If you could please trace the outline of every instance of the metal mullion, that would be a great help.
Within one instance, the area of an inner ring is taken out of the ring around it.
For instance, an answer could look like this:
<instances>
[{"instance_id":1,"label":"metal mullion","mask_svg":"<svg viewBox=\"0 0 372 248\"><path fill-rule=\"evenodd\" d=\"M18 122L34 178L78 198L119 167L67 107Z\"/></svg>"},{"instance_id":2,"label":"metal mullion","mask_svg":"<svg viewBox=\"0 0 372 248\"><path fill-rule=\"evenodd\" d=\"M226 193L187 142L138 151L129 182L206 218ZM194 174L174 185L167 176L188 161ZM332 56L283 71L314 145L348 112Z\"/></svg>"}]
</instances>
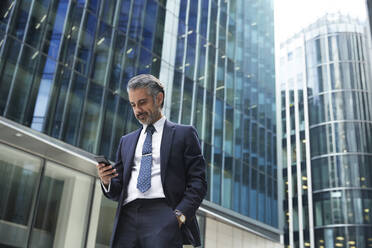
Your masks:
<instances>
[{"instance_id":1,"label":"metal mullion","mask_svg":"<svg viewBox=\"0 0 372 248\"><path fill-rule=\"evenodd\" d=\"M233 131L232 144L233 144L232 151L232 188L230 200L231 200L233 207L234 197L234 189L235 173L236 169L235 156L236 135L236 132L234 123L233 122L232 129L233 127ZM228 48L228 36L230 11L230 2L227 2L227 11L226 30L226 39L225 54L227 54L226 52ZM235 100L233 100L233 106L232 106L234 110L233 119L235 122L235 111L236 109ZM236 71L234 71L234 82L236 85ZM236 40L238 39L235 39L234 47L236 47ZM234 96L235 94L235 86L234 88ZM235 25L234 28L236 27ZM235 62L235 57L234 60Z\"/></svg>"},{"instance_id":2,"label":"metal mullion","mask_svg":"<svg viewBox=\"0 0 372 248\"><path fill-rule=\"evenodd\" d=\"M194 69L193 84L194 88L193 86L192 100L193 98L191 109L191 113L190 124L192 125L194 122L194 117L196 105L196 99L197 95L196 94L196 90L198 87L197 83L198 81L197 77L198 71L199 60L198 58L200 51L200 36L199 32L200 20L202 16L201 5L201 1L198 1L198 9L196 29L196 39L195 58L194 57L195 64Z\"/></svg>"},{"instance_id":3,"label":"metal mullion","mask_svg":"<svg viewBox=\"0 0 372 248\"><path fill-rule=\"evenodd\" d=\"M280 230L284 230L283 206L284 199L286 194L283 186L284 181L283 170L283 147L282 142L284 134L283 135L282 118L281 116L282 114L283 103L285 105L282 101L282 97L281 95L282 89L280 85L276 83L276 131L276 143L274 144L277 148L277 153L273 155L277 157L277 191L277 195L278 207L277 211L278 217L278 227ZM277 78L279 78L277 75L276 73ZM274 188L275 191L275 185Z\"/></svg>"},{"instance_id":4,"label":"metal mullion","mask_svg":"<svg viewBox=\"0 0 372 248\"><path fill-rule=\"evenodd\" d=\"M20 60L23 54L26 38L29 32L28 31L30 25L30 21L33 11L35 3L35 1L32 1L29 14L27 18L27 22L26 23L24 36L23 36L20 50L17 60L16 65L12 79L9 91L8 97L6 102L4 111L3 116L7 116L10 104L10 101L12 97L15 83L15 79L18 73Z\"/></svg>"},{"instance_id":5,"label":"metal mullion","mask_svg":"<svg viewBox=\"0 0 372 248\"><path fill-rule=\"evenodd\" d=\"M206 47L204 66L204 85L203 89L204 91L203 98L204 96L203 103L203 112L202 116L203 116L202 120L202 124L201 137L205 137L206 128L205 127L206 123L206 119L205 117L207 114L207 110L206 106L207 102L207 82L208 66L209 46L209 38L208 40L209 35L210 23L210 18L208 18L207 27L207 31L206 35L207 37L205 37L206 44L202 45ZM210 17L211 13L211 1L213 0L209 0L208 5L208 17Z\"/></svg>"},{"instance_id":6,"label":"metal mullion","mask_svg":"<svg viewBox=\"0 0 372 248\"><path fill-rule=\"evenodd\" d=\"M227 60L225 57L224 66L224 89L223 110L223 116L222 121L223 119L222 128L222 143L221 150L222 154L221 175L221 205L222 205L224 197L224 179L223 172L225 169L225 150L224 148L226 131L225 128L226 115L227 93L226 81L227 69ZM220 21L221 11L220 2L225 0L219 0L218 6L218 10L216 24L216 47L215 66L214 91L213 93L214 97L214 101L216 101L217 95L216 93L218 77L218 65L220 50L219 38L220 32Z\"/></svg>"},{"instance_id":7,"label":"metal mullion","mask_svg":"<svg viewBox=\"0 0 372 248\"><path fill-rule=\"evenodd\" d=\"M314 228L314 222L313 203L312 180L311 163L310 140L309 116L308 103L307 84L306 80L308 71L307 70L307 63L305 58L304 60L304 70L305 74L304 77L303 90L304 110L305 138L306 142L305 145L306 171L308 186L307 196L308 198L308 210L309 216L308 214L309 225L310 247L313 248L315 247ZM306 55L306 43L305 36L303 36L303 46L302 54Z\"/></svg>"},{"instance_id":8,"label":"metal mullion","mask_svg":"<svg viewBox=\"0 0 372 248\"><path fill-rule=\"evenodd\" d=\"M322 37L324 38L325 46L326 64L321 66L321 67L323 71L323 66L325 66L327 73L327 75L326 82L322 81L325 83L329 83L328 84L328 89L332 89L331 84L330 70L330 66L329 61L330 63L329 54L329 45L328 38L326 37ZM332 150L334 153L336 150L336 146L335 148L336 143L336 139L335 126L333 123L331 126L331 133L332 143L330 146L333 148L331 149L328 148L328 151ZM331 93L327 93L329 94L325 94L325 97L328 97L329 101L329 105L327 107L329 108L330 116L330 120L333 121L334 121L333 105L332 102L333 97ZM328 128L326 128L327 135L327 139L328 141ZM329 145L327 141L327 147ZM328 25L327 28L328 30Z\"/></svg>"},{"instance_id":9,"label":"metal mullion","mask_svg":"<svg viewBox=\"0 0 372 248\"><path fill-rule=\"evenodd\" d=\"M58 136L59 139L62 139L62 135L63 135L66 124L66 121L67 111L71 96L72 86L74 78L74 74L77 58L76 60L77 53L79 49L79 44L81 40L83 27L86 20L87 13L87 9L88 1L86 1L83 9L83 13L79 28L79 31L77 36L76 45L73 57L73 63L72 61L70 76L69 83L66 94L65 103L63 109L62 117L61 126Z\"/></svg>"},{"instance_id":10,"label":"metal mullion","mask_svg":"<svg viewBox=\"0 0 372 248\"><path fill-rule=\"evenodd\" d=\"M30 213L31 213L31 217L28 222L28 231L26 237L27 242L26 243L26 247L31 247L31 237L33 226L35 225L36 219L37 211L40 201L40 195L42 183L43 178L45 174L46 164L46 159L42 158L42 161L41 170L37 179L36 188L36 192L33 198L33 200Z\"/></svg>"},{"instance_id":11,"label":"metal mullion","mask_svg":"<svg viewBox=\"0 0 372 248\"><path fill-rule=\"evenodd\" d=\"M206 129L206 125L207 107L206 108L207 100L207 81L208 67L209 47L207 44L209 44L209 39L210 27L211 23L210 18L208 18L206 38L206 48L205 59L204 64L205 62L204 71L204 92L203 97L204 97L203 101L202 128L202 133L201 137L205 138ZM213 170L212 166L211 166L210 175L209 174L210 181L210 185L213 185ZM210 17L211 13L211 1L213 1L214 0L209 0L208 5L208 17ZM211 144L211 152L210 150L211 158L211 164L213 166L214 158L212 150L213 152L213 147ZM213 196L212 187L207 187L210 189L208 189L210 193L210 200L212 201ZM213 132L213 121L212 124L212 128L211 132ZM204 147L203 145L203 152L205 155ZM203 140L205 144L206 140ZM213 110L213 105L212 107L212 112Z\"/></svg>"},{"instance_id":12,"label":"metal mullion","mask_svg":"<svg viewBox=\"0 0 372 248\"><path fill-rule=\"evenodd\" d=\"M106 108L107 96L107 91L109 91L109 86L110 78L112 70L108 70L112 67L112 63L115 46L116 36L116 31L118 23L120 11L120 2L122 1L117 1L116 4L116 8L114 16L114 24L112 28L111 39L111 43L109 48L108 63L106 69L105 80L104 78L103 96L101 102L101 106L99 115L99 119L97 131L94 148L94 152L97 153L99 149L99 145L101 144L101 140L103 131L103 126L105 114L104 113Z\"/></svg>"},{"instance_id":13,"label":"metal mullion","mask_svg":"<svg viewBox=\"0 0 372 248\"><path fill-rule=\"evenodd\" d=\"M52 7L51 7L56 0L52 0L52 4L51 1L48 6L48 9L46 13L47 18L45 21L45 25L41 29L41 34L42 38L41 41L36 49L39 52L37 61L35 63L35 68L34 72L37 72L33 73L31 82L30 91L28 95L26 95L25 100L26 98L25 102L28 103L32 92L32 87L34 86L35 82L35 78L37 79L37 74L35 73L39 73L42 56L42 49L46 41L45 37L48 24L50 17L49 13L50 13ZM27 108L28 104L25 104L22 109L20 123L24 123L25 112ZM40 80L41 82L41 77ZM40 83L39 86L40 88Z\"/></svg>"},{"instance_id":14,"label":"metal mullion","mask_svg":"<svg viewBox=\"0 0 372 248\"><path fill-rule=\"evenodd\" d=\"M304 218L303 212L302 189L302 178L301 161L300 159L301 151L299 123L300 122L299 117L299 105L298 92L297 83L295 83L294 86L294 104L295 126L295 136L296 158L296 166L297 174L296 172L297 180L297 189L298 195L297 193L298 203L298 211L299 241L300 248L304 248L304 233L303 228L304 230L303 222L304 224L303 216Z\"/></svg>"},{"instance_id":15,"label":"metal mullion","mask_svg":"<svg viewBox=\"0 0 372 248\"><path fill-rule=\"evenodd\" d=\"M219 21L220 11L217 12L216 23L216 43L214 67L214 81L213 83L214 85L212 93L211 91L213 99L212 110L213 115L212 116L212 131L211 129L212 135L211 134L212 155L213 161L214 163L214 152L215 148L214 143L214 138L215 124L214 120L215 114L214 110L216 105L216 91L215 93L217 82L218 62L219 52L218 48L218 44L219 40L218 41L219 30L218 26ZM221 158L222 163L221 167L220 188L220 197L221 203L222 205L223 193L223 184L222 173L224 161L223 146L223 141L224 137L222 137ZM214 169L215 165L213 162L213 169ZM209 41L208 39L208 44L210 44ZM213 170L212 171L212 176L213 174ZM223 129L224 131L224 127L222 127ZM217 66L217 71L216 69Z\"/></svg>"},{"instance_id":16,"label":"metal mullion","mask_svg":"<svg viewBox=\"0 0 372 248\"><path fill-rule=\"evenodd\" d=\"M286 95L285 93L286 102L285 107L286 105L286 130L287 136L286 134L287 144L287 168L288 190L288 207L289 225L288 223L289 229L289 241L290 247L294 247L294 234L293 219L294 221L293 214L293 200L292 183L293 185L292 178L292 170L291 143L291 126L289 102L289 92L288 81L286 81Z\"/></svg>"},{"instance_id":17,"label":"metal mullion","mask_svg":"<svg viewBox=\"0 0 372 248\"><path fill-rule=\"evenodd\" d=\"M227 3L226 23L225 34L225 50L223 54L224 56L225 54L225 59L224 64L225 62L224 71L224 80L225 84L224 91L225 91L224 98L224 105L223 103L224 108L223 112L224 116L224 120L225 120L227 120L226 115L227 95L227 91L226 82L228 69L227 68L228 60L226 54L227 43L228 31L228 26L229 14L228 16L229 10L229 4ZM219 43L220 17L220 13L223 9L219 8L217 26L218 26L217 33L218 33L216 39L218 43L218 52L220 49ZM226 138L226 128L225 121L224 121L223 128L223 144L225 144ZM221 173L222 173L225 169L225 151L224 153L223 151L223 159ZM224 187L224 182L222 174L221 174L221 178L222 180L221 185L223 189ZM232 156L233 158L234 150L234 145L232 148ZM233 172L234 159L232 161L232 170ZM233 129L233 134L232 141L234 141L234 131ZM217 65L216 76L218 73L218 67ZM215 78L216 82L216 86L217 84L217 75ZM231 193L230 202L232 199L232 195ZM215 60L218 61L218 55ZM223 1L225 0L220 0L220 4ZM223 145L222 146L222 150L224 151ZM234 103L232 107L234 110ZM234 73L234 79L235 77L235 70Z\"/></svg>"},{"instance_id":18,"label":"metal mullion","mask_svg":"<svg viewBox=\"0 0 372 248\"><path fill-rule=\"evenodd\" d=\"M247 49L247 42L245 42L244 31L245 31L244 27L247 21L247 17L248 15L246 12L242 11L242 19L241 23L243 24L242 31L243 31L242 38L243 44L243 48L244 52L246 50L250 51L251 49L248 47ZM248 157L249 163L249 178L251 179L253 175L252 170L253 172L252 155L252 143L254 142L249 142L248 146L249 152L249 159ZM250 137L252 133L253 119L253 115L251 110L250 109L247 116L249 120L248 134ZM244 2L244 9L249 8L251 8L250 7L247 2ZM246 89L248 90L246 92L248 96L249 94L249 98L251 98L251 90ZM249 214L252 218L256 218L254 217L253 217L249 207L248 206L248 212ZM252 180L250 180L249 184L249 188L252 189ZM257 201L258 203L257 199L255 203L257 210ZM245 56L243 53L243 63L244 61ZM249 198L251 195L249 190L249 192ZM253 83L249 83L250 86Z\"/></svg>"},{"instance_id":19,"label":"metal mullion","mask_svg":"<svg viewBox=\"0 0 372 248\"><path fill-rule=\"evenodd\" d=\"M185 36L184 45L183 57L182 66L182 74L180 90L180 105L179 110L178 123L181 123L182 119L183 105L184 85L185 77L185 66L187 53L187 49L188 31L188 23L190 7L190 0L186 0L187 2L186 12L185 27L185 33L181 35L183 35Z\"/></svg>"},{"instance_id":20,"label":"metal mullion","mask_svg":"<svg viewBox=\"0 0 372 248\"><path fill-rule=\"evenodd\" d=\"M249 156L248 160L249 162L248 167L249 165L248 172L248 178L250 179L248 183L249 183L249 189L252 189L253 184L252 183L253 179L252 181L253 169L254 169L252 163L253 158L252 155L252 143L254 142L249 142L248 147L249 152ZM248 117L249 119L249 123L248 132L250 137L252 137L252 129L253 124L252 117L252 112L251 110ZM253 217L249 207L248 208L248 215L253 218L257 218L255 217ZM258 201L257 199L255 200L257 201L252 204L256 204L256 210L258 206ZM257 167L256 169L256 173L258 173ZM256 198L257 198L258 198L258 194L257 192ZM250 191L248 196L249 198L250 196ZM257 190L258 192L258 188L257 186ZM257 212L256 215L257 216Z\"/></svg>"},{"instance_id":21,"label":"metal mullion","mask_svg":"<svg viewBox=\"0 0 372 248\"><path fill-rule=\"evenodd\" d=\"M235 118L235 112L238 108L240 112L240 121L238 124L242 131L238 132L235 130L235 126L234 124L233 138L234 142L233 153L234 157L233 170L233 183L235 180L235 175L237 171L237 166L235 156L236 145L236 141L237 137L244 137L244 112L235 105L235 100L234 103L234 121L236 121ZM240 152L241 156L238 163L242 164L241 165L239 173L239 190L240 194L236 196L239 200L238 208L238 212L241 212L240 203L241 199L240 198L242 194L241 193L241 189L244 182L243 181L243 175L242 171L243 161L243 156L242 156L244 148L243 145L243 138L241 141ZM243 91L241 91L240 94L240 99L243 99ZM233 46L237 47L237 38ZM232 200L233 202L234 198L234 194L231 195L233 195ZM243 80L242 83L243 85ZM234 94L235 96L235 91ZM235 193L234 189L233 190Z\"/></svg>"},{"instance_id":22,"label":"metal mullion","mask_svg":"<svg viewBox=\"0 0 372 248\"><path fill-rule=\"evenodd\" d=\"M99 34L99 32L101 25L101 17L104 7L104 1L100 2L99 12L97 18L97 22L96 31L94 35L92 47L92 55L89 60L88 65L89 63L87 75L88 73L86 91L84 97L81 116L79 127L76 140L75 141L76 146L80 146L81 139L82 135L82 131L85 123L86 111L88 101L89 91L91 86L92 79L90 76L93 69L93 65L94 57L96 50L96 41ZM79 51L79 44L77 44L78 49L76 50ZM88 22L87 18L86 18L85 22ZM76 58L75 61L80 59Z\"/></svg>"},{"instance_id":23,"label":"metal mullion","mask_svg":"<svg viewBox=\"0 0 372 248\"><path fill-rule=\"evenodd\" d=\"M248 144L249 156L248 160L249 162L248 167L249 165L248 172L248 176L250 180L252 177L253 171L253 168L254 170L252 163L252 143L254 142L249 142ZM249 121L248 134L251 138L253 122L253 118L252 111L249 111L247 117ZM247 21L247 13L243 10L242 17L243 17L241 22L245 27L245 25ZM243 33L242 37L243 45L243 50L251 50L249 49L251 48L247 49L247 42L243 42L245 41L244 33ZM244 2L244 9L246 9L250 8L250 7L247 2L242 1L241 0L242 4ZM256 216L258 216L257 212L258 206L258 199L254 204L256 205ZM248 216L249 214L252 218L256 218L254 217L253 217L249 207L248 205ZM249 181L249 189L252 189L252 180ZM247 95L251 96L251 90L248 91L248 88L247 90ZM251 194L250 190L248 190L248 197L250 198ZM243 54L243 62L245 56ZM258 194L257 192L256 198L258 198ZM243 32L244 32L244 27L242 28ZM258 172L257 168L255 168L257 172L258 174ZM257 188L256 192L257 190L258 192L258 186Z\"/></svg>"}]
</instances>

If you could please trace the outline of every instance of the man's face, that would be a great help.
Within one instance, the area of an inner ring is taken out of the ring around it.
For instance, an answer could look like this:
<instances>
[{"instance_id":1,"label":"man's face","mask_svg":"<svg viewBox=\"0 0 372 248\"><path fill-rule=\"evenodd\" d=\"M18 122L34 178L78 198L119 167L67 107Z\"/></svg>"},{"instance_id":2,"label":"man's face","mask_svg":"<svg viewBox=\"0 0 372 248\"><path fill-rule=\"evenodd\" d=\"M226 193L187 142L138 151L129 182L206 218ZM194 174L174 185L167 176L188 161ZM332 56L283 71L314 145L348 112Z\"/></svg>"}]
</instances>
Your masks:
<instances>
[{"instance_id":1,"label":"man's face","mask_svg":"<svg viewBox=\"0 0 372 248\"><path fill-rule=\"evenodd\" d=\"M161 116L161 104L163 100L163 94L159 92L156 98L154 103L153 97L149 93L147 88L139 88L137 89L133 89L129 90L129 100L136 118L141 124L145 124L149 125L157 121Z\"/></svg>"}]
</instances>

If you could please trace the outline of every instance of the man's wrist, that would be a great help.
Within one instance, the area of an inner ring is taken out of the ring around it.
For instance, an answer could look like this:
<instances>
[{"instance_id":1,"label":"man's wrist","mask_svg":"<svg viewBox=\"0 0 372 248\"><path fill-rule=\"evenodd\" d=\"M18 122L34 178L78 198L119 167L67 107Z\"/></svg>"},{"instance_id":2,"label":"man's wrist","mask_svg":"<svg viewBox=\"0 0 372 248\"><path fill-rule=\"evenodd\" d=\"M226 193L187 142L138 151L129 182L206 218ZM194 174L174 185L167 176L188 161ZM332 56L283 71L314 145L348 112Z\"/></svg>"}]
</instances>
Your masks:
<instances>
[{"instance_id":1,"label":"man's wrist","mask_svg":"<svg viewBox=\"0 0 372 248\"><path fill-rule=\"evenodd\" d=\"M103 181L101 179L101 185L102 185L105 192L107 193L110 191L111 181L109 184L105 185Z\"/></svg>"},{"instance_id":2,"label":"man's wrist","mask_svg":"<svg viewBox=\"0 0 372 248\"><path fill-rule=\"evenodd\" d=\"M177 210L174 210L174 212L178 220L180 225L185 224L186 220L186 216L179 210L175 209Z\"/></svg>"}]
</instances>

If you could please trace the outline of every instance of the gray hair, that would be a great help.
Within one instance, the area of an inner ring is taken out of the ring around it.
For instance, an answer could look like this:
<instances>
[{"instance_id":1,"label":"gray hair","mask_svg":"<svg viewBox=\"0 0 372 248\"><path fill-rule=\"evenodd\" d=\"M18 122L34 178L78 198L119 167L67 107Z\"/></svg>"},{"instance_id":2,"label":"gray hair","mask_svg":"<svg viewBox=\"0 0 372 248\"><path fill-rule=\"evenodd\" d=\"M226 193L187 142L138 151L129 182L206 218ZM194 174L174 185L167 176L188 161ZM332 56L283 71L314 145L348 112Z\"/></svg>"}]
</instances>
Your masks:
<instances>
[{"instance_id":1,"label":"gray hair","mask_svg":"<svg viewBox=\"0 0 372 248\"><path fill-rule=\"evenodd\" d=\"M153 76L154 75L146 74L142 74L135 76L130 79L127 86L127 90L129 93L129 90L134 90L140 88L146 88L148 89L148 93L153 97L154 101L155 102L157 94L161 92L162 92L165 97L164 87L160 80ZM161 108L163 108L164 102L164 98L163 101L161 105Z\"/></svg>"}]
</instances>

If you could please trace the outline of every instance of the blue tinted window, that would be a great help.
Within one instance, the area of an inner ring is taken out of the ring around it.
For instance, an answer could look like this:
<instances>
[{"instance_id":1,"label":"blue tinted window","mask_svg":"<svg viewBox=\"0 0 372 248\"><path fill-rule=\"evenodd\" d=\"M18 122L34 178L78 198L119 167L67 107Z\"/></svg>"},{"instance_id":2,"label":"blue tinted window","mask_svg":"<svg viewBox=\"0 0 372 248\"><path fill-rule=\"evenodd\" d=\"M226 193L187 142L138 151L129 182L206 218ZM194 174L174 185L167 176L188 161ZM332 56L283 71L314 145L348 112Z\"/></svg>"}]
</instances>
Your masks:
<instances>
[{"instance_id":1,"label":"blue tinted window","mask_svg":"<svg viewBox=\"0 0 372 248\"><path fill-rule=\"evenodd\" d=\"M84 98L86 91L86 84L87 78L83 77L78 74L75 74L73 84L70 92L70 97L67 108L65 119L66 122L62 137L65 142L72 144L76 144L82 114L82 110Z\"/></svg>"},{"instance_id":2,"label":"blue tinted window","mask_svg":"<svg viewBox=\"0 0 372 248\"><path fill-rule=\"evenodd\" d=\"M182 73L179 71L175 70L174 74L173 83L172 97L171 112L170 120L174 122L178 122L179 117L180 101L181 91L182 77Z\"/></svg>"},{"instance_id":3,"label":"blue tinted window","mask_svg":"<svg viewBox=\"0 0 372 248\"><path fill-rule=\"evenodd\" d=\"M96 143L99 124L100 118L100 112L101 104L102 100L103 90L102 86L94 83L91 83L89 86L88 96L84 111L83 127L81 131L80 144L78 145L85 150L90 152L94 152L95 147Z\"/></svg>"},{"instance_id":4,"label":"blue tinted window","mask_svg":"<svg viewBox=\"0 0 372 248\"><path fill-rule=\"evenodd\" d=\"M187 4L187 0L181 0L180 3L181 1L179 16L180 21L184 23L186 23L186 16Z\"/></svg>"},{"instance_id":5,"label":"blue tinted window","mask_svg":"<svg viewBox=\"0 0 372 248\"><path fill-rule=\"evenodd\" d=\"M197 72L199 83L202 85L204 81L205 66L206 52L206 41L205 39L200 37L199 43L200 41L199 49L198 68L198 74Z\"/></svg>"},{"instance_id":6,"label":"blue tinted window","mask_svg":"<svg viewBox=\"0 0 372 248\"><path fill-rule=\"evenodd\" d=\"M129 36L134 40L140 40L140 32L142 24L141 25L142 16L144 13L144 0L135 0L137 1L133 1L132 15L129 30Z\"/></svg>"},{"instance_id":7,"label":"blue tinted window","mask_svg":"<svg viewBox=\"0 0 372 248\"><path fill-rule=\"evenodd\" d=\"M43 128L47 112L47 108L50 97L50 93L52 88L52 84L53 76L55 72L56 68L56 62L50 59L46 59L42 75L40 75L41 79L40 86L39 86L36 99L31 101L32 102L36 101L32 116L31 128L35 129L39 131L43 131ZM31 109L28 111L32 111Z\"/></svg>"},{"instance_id":8,"label":"blue tinted window","mask_svg":"<svg viewBox=\"0 0 372 248\"><path fill-rule=\"evenodd\" d=\"M263 222L265 221L264 216L265 218L265 197L266 199L265 192L265 175L260 173L259 174L259 200L258 205L259 203L258 214L258 220L262 221Z\"/></svg>"},{"instance_id":9,"label":"blue tinted window","mask_svg":"<svg viewBox=\"0 0 372 248\"><path fill-rule=\"evenodd\" d=\"M115 149L112 145L113 142L112 139L118 139L118 138L114 136L114 130L115 110L119 100L119 96L111 91L105 91L107 92L106 99L106 107L103 114L103 126L106 128L103 128L99 147L99 154L104 154L107 158L112 159L116 159L112 157Z\"/></svg>"},{"instance_id":10,"label":"blue tinted window","mask_svg":"<svg viewBox=\"0 0 372 248\"><path fill-rule=\"evenodd\" d=\"M120 30L125 33L126 33L129 19L129 15L130 5L131 1L129 0L122 0L121 4L121 8L119 17L118 26L119 30Z\"/></svg>"},{"instance_id":11,"label":"blue tinted window","mask_svg":"<svg viewBox=\"0 0 372 248\"><path fill-rule=\"evenodd\" d=\"M251 202L249 205L249 216L255 219L257 219L257 185L258 179L257 181L258 174L256 170L254 169L252 169L251 179L251 188L249 194L249 201Z\"/></svg>"},{"instance_id":12,"label":"blue tinted window","mask_svg":"<svg viewBox=\"0 0 372 248\"><path fill-rule=\"evenodd\" d=\"M213 182L212 197L212 201L215 203L220 204L221 202L221 175L222 157L222 153L220 149L215 147L213 157L214 155L213 170Z\"/></svg>"},{"instance_id":13,"label":"blue tinted window","mask_svg":"<svg viewBox=\"0 0 372 248\"><path fill-rule=\"evenodd\" d=\"M222 205L227 208L231 208L232 206L232 197L233 179L232 175L233 171L233 157L229 154L225 152L224 162L223 181L223 194Z\"/></svg>"},{"instance_id":14,"label":"blue tinted window","mask_svg":"<svg viewBox=\"0 0 372 248\"><path fill-rule=\"evenodd\" d=\"M151 52L150 52L146 49L142 47L141 48L139 59L139 69L138 74L145 73L149 73L151 69L152 63L152 56Z\"/></svg>"},{"instance_id":15,"label":"blue tinted window","mask_svg":"<svg viewBox=\"0 0 372 248\"><path fill-rule=\"evenodd\" d=\"M242 177L243 181L241 187L241 202L240 209L241 213L247 216L248 216L250 210L250 206L254 204L251 203L255 203L255 198L253 202L252 199L252 190L249 185L250 179L250 172L248 164L244 163L242 165Z\"/></svg>"},{"instance_id":16,"label":"blue tinted window","mask_svg":"<svg viewBox=\"0 0 372 248\"><path fill-rule=\"evenodd\" d=\"M194 115L194 122L193 124L199 132L199 134L200 134L202 130L203 112L204 91L204 90L205 89L200 86L197 86L196 91L197 89L196 95L197 95L196 99Z\"/></svg>"},{"instance_id":17,"label":"blue tinted window","mask_svg":"<svg viewBox=\"0 0 372 248\"><path fill-rule=\"evenodd\" d=\"M88 5L88 9L92 11L96 15L98 15L98 11L100 4L101 1L99 0L89 0ZM78 5L83 6L84 6L85 2L85 0L78 0Z\"/></svg>"},{"instance_id":18,"label":"blue tinted window","mask_svg":"<svg viewBox=\"0 0 372 248\"><path fill-rule=\"evenodd\" d=\"M146 12L143 30L142 33L142 46L143 46L149 50L152 50L153 38L156 25L157 7L157 3L153 0L149 1L147 1L146 8Z\"/></svg>"},{"instance_id":19,"label":"blue tinted window","mask_svg":"<svg viewBox=\"0 0 372 248\"><path fill-rule=\"evenodd\" d=\"M192 100L193 90L193 81L189 78L185 76L184 83L183 95L182 110L182 114L181 123L185 124L190 125L191 119Z\"/></svg>"},{"instance_id":20,"label":"blue tinted window","mask_svg":"<svg viewBox=\"0 0 372 248\"><path fill-rule=\"evenodd\" d=\"M195 60L196 42L196 32L191 33L193 34L187 36L187 45L186 56L185 69L185 73L188 77L193 78L194 72Z\"/></svg>"},{"instance_id":21,"label":"blue tinted window","mask_svg":"<svg viewBox=\"0 0 372 248\"><path fill-rule=\"evenodd\" d=\"M224 111L224 102L219 99L217 99L216 98L214 114L215 112L214 119L214 145L219 148L222 148L223 132Z\"/></svg>"},{"instance_id":22,"label":"blue tinted window","mask_svg":"<svg viewBox=\"0 0 372 248\"><path fill-rule=\"evenodd\" d=\"M2 72L0 75L0 114L3 114L7 100L9 96L9 91L14 74L15 68L15 66L14 66L17 62L18 55L20 50L21 43L18 41L12 38L10 38L4 45L5 47L4 52L5 50L4 56L9 59L5 62L0 64L2 67L0 68Z\"/></svg>"},{"instance_id":23,"label":"blue tinted window","mask_svg":"<svg viewBox=\"0 0 372 248\"><path fill-rule=\"evenodd\" d=\"M240 207L240 201L247 200L249 199L243 199L242 188L244 187L241 179L242 179L241 160L237 159L235 159L234 171L233 178L233 190L232 195L233 200L232 203L232 208L234 211L241 212Z\"/></svg>"},{"instance_id":24,"label":"blue tinted window","mask_svg":"<svg viewBox=\"0 0 372 248\"><path fill-rule=\"evenodd\" d=\"M158 8L157 23L156 27L155 38L153 46L153 53L155 53L158 57L162 56L163 41L164 31L165 15L166 11L164 7L159 6Z\"/></svg>"},{"instance_id":25,"label":"blue tinted window","mask_svg":"<svg viewBox=\"0 0 372 248\"><path fill-rule=\"evenodd\" d=\"M18 9L17 14L16 22L13 31L12 29L12 34L18 38L18 39L22 40L25 31L25 27L26 25L29 12L28 10L29 8L29 2L22 1L22 7Z\"/></svg>"},{"instance_id":26,"label":"blue tinted window","mask_svg":"<svg viewBox=\"0 0 372 248\"><path fill-rule=\"evenodd\" d=\"M101 15L102 21L103 21L109 25L111 26L113 25L114 15L116 7L117 1L103 1L103 10Z\"/></svg>"},{"instance_id":27,"label":"blue tinted window","mask_svg":"<svg viewBox=\"0 0 372 248\"><path fill-rule=\"evenodd\" d=\"M12 14L15 4L15 2L11 0L3 0L0 4L0 30L4 28L4 32L5 31L6 25L8 22L9 18ZM1 35L0 38L2 39Z\"/></svg>"},{"instance_id":28,"label":"blue tinted window","mask_svg":"<svg viewBox=\"0 0 372 248\"><path fill-rule=\"evenodd\" d=\"M126 53L125 48L125 36L122 32L118 31L116 36L114 48L113 59L111 71L111 78L109 84L110 89L114 91L120 88L120 79L122 71L122 67L123 59Z\"/></svg>"},{"instance_id":29,"label":"blue tinted window","mask_svg":"<svg viewBox=\"0 0 372 248\"><path fill-rule=\"evenodd\" d=\"M209 0L202 0L202 4L201 9L202 9L201 14L201 18L199 31L201 35L205 38L207 37L207 32L208 14L208 10Z\"/></svg>"},{"instance_id":30,"label":"blue tinted window","mask_svg":"<svg viewBox=\"0 0 372 248\"><path fill-rule=\"evenodd\" d=\"M196 32L197 21L198 5L198 0L190 0L189 16L188 23L189 30L193 30L193 32Z\"/></svg>"},{"instance_id":31,"label":"blue tinted window","mask_svg":"<svg viewBox=\"0 0 372 248\"><path fill-rule=\"evenodd\" d=\"M50 104L51 108L49 111L50 115L47 118L48 124L49 124L46 131L51 135L56 138L60 138L62 122L63 113L64 107L66 100L67 91L69 84L71 76L71 71L63 66L60 66L57 72L54 86L53 90Z\"/></svg>"}]
</instances>

